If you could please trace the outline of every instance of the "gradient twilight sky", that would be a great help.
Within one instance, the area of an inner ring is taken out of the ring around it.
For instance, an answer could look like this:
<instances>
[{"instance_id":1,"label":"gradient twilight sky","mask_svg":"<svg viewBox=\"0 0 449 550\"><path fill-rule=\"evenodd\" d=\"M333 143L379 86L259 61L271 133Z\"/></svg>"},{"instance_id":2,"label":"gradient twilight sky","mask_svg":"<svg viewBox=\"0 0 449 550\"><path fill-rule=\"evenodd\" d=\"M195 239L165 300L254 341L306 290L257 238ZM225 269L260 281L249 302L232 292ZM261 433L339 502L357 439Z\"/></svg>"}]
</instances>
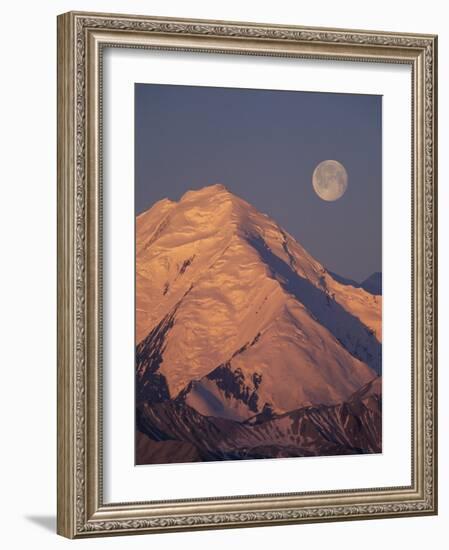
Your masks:
<instances>
[{"instance_id":1,"label":"gradient twilight sky","mask_svg":"<svg viewBox=\"0 0 449 550\"><path fill-rule=\"evenodd\" d=\"M382 235L382 157L381 96L365 95L145 84L135 84L135 195L136 215L164 197L177 201L187 191L219 182L271 217L290 233L320 262L331 271L360 282L376 271L381 271ZM325 159L336 159L344 165L348 174L348 189L342 198L334 202L326 202L318 197L312 188L312 173L317 164Z\"/></svg>"}]
</instances>

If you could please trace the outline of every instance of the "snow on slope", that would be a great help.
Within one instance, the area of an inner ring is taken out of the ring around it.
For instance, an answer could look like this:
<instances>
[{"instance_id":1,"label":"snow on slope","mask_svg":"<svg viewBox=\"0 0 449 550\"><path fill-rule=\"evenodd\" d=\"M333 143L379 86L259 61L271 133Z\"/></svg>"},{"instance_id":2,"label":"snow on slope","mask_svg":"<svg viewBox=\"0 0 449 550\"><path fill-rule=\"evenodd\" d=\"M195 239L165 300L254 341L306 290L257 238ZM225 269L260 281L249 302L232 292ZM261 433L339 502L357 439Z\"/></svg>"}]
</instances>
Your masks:
<instances>
[{"instance_id":1,"label":"snow on slope","mask_svg":"<svg viewBox=\"0 0 449 550\"><path fill-rule=\"evenodd\" d=\"M136 225L137 391L138 401L158 402L178 397L203 415L223 417L241 421L267 409L282 413L312 404L332 404L341 402L380 373L381 341L381 297L372 295L364 290L339 283L278 224L218 184L185 194L178 203L163 199L138 217Z\"/></svg>"}]
</instances>

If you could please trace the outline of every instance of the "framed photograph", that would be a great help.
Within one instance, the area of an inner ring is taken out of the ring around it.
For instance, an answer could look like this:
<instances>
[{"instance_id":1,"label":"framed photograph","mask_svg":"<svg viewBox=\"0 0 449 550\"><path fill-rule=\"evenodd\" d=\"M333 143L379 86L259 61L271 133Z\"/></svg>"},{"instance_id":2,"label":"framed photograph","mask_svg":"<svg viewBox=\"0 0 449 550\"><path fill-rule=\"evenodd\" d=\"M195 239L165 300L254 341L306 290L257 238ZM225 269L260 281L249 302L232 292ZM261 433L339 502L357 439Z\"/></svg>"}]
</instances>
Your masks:
<instances>
[{"instance_id":1,"label":"framed photograph","mask_svg":"<svg viewBox=\"0 0 449 550\"><path fill-rule=\"evenodd\" d=\"M436 322L436 36L426 35L71 12L58 17L58 533L71 538L151 532L425 515L437 513Z\"/></svg>"}]
</instances>

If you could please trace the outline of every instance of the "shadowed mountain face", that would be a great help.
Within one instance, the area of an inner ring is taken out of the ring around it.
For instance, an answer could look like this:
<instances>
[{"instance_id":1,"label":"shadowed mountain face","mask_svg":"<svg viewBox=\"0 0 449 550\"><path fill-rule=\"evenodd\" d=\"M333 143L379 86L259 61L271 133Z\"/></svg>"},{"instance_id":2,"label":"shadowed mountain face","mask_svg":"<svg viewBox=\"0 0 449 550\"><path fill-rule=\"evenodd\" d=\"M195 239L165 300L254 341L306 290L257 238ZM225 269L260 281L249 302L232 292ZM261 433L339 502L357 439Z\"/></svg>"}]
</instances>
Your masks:
<instances>
[{"instance_id":1,"label":"shadowed mountain face","mask_svg":"<svg viewBox=\"0 0 449 550\"><path fill-rule=\"evenodd\" d=\"M381 297L330 273L269 217L229 192L221 184L186 193L179 202L161 201L136 219L136 392L137 419L136 460L138 464L151 463L381 452Z\"/></svg>"},{"instance_id":2,"label":"shadowed mountain face","mask_svg":"<svg viewBox=\"0 0 449 550\"><path fill-rule=\"evenodd\" d=\"M334 273L330 272L330 273L335 280L343 284L351 286L358 288L362 288L368 292L374 295L382 295L382 273L376 272L371 275L367 278L361 283L358 283L350 279L345 278L338 275Z\"/></svg>"},{"instance_id":3,"label":"shadowed mountain face","mask_svg":"<svg viewBox=\"0 0 449 550\"><path fill-rule=\"evenodd\" d=\"M360 287L371 293L375 295L382 295L382 275L380 272L376 272L363 281L360 285Z\"/></svg>"}]
</instances>

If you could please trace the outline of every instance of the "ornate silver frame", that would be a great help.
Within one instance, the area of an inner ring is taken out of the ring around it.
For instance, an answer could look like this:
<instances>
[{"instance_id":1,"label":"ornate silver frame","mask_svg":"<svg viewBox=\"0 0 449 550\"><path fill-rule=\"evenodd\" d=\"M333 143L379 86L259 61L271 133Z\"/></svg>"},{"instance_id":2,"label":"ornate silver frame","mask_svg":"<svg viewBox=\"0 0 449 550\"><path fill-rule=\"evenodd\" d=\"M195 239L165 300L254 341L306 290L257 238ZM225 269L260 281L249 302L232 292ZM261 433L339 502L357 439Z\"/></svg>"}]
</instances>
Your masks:
<instances>
[{"instance_id":1,"label":"ornate silver frame","mask_svg":"<svg viewBox=\"0 0 449 550\"><path fill-rule=\"evenodd\" d=\"M183 530L425 515L437 513L437 465L436 408L437 294L436 175L437 37L432 35L312 28L245 23L70 12L58 17L58 528L58 533L70 538ZM309 493L152 502L140 503L104 504L102 495L101 326L101 77L102 48L106 46L300 57L410 64L412 69L413 179L412 275L413 279L412 392L412 485L403 487Z\"/></svg>"}]
</instances>

